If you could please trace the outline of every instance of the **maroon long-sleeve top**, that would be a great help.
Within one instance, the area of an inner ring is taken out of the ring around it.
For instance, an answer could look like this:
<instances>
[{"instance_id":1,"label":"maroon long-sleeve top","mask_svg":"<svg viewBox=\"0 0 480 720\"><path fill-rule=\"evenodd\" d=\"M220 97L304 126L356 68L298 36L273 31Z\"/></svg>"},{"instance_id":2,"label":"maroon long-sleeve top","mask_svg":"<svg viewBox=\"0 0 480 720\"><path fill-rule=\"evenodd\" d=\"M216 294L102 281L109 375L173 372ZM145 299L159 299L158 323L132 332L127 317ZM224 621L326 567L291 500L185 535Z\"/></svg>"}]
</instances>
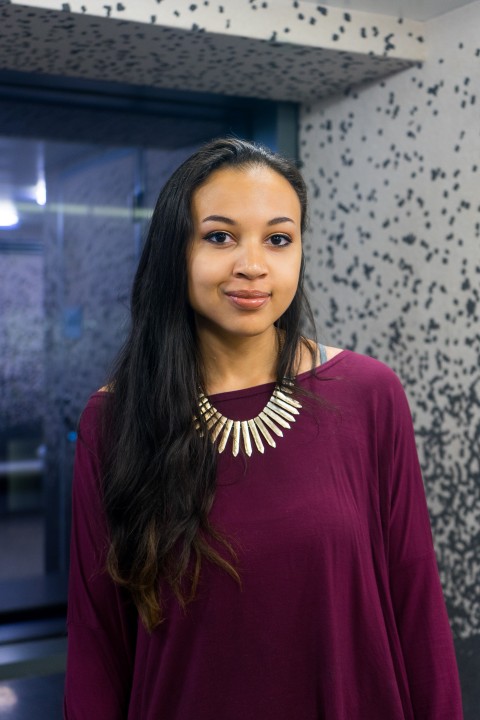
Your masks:
<instances>
[{"instance_id":1,"label":"maroon long-sleeve top","mask_svg":"<svg viewBox=\"0 0 480 720\"><path fill-rule=\"evenodd\" d=\"M242 588L220 568L204 563L197 599L183 612L167 588L162 589L166 602L166 619L151 635L143 628L131 603L104 571L108 537L100 495L99 420L106 393L96 393L90 399L81 420L74 479L65 718L77 720L462 720L461 700L452 637L441 590L408 402L397 376L381 362L345 350L310 373L297 377L301 386L327 401L327 406L304 398L296 424L263 455L254 449L252 458L233 457L229 448L219 457L217 490L210 521L232 541L238 553ZM272 384L211 396L212 403L228 418L249 419L261 411L274 389Z\"/></svg>"}]
</instances>

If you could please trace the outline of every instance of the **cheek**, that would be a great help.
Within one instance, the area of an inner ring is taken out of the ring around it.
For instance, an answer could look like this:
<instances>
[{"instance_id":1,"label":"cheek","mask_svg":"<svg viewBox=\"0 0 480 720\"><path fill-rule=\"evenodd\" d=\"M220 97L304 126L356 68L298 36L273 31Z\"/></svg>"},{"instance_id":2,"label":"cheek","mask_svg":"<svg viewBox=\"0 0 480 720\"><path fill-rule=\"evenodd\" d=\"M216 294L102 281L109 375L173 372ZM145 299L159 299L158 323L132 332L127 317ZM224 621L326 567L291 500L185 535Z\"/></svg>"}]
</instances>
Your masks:
<instances>
[{"instance_id":1,"label":"cheek","mask_svg":"<svg viewBox=\"0 0 480 720\"><path fill-rule=\"evenodd\" d=\"M201 300L205 293L214 286L214 274L210 263L204 258L198 255L192 255L189 260L187 268L188 274L188 294L190 302L194 304L196 300Z\"/></svg>"},{"instance_id":2,"label":"cheek","mask_svg":"<svg viewBox=\"0 0 480 720\"><path fill-rule=\"evenodd\" d=\"M300 277L301 263L301 255L294 258L290 258L289 262L282 269L282 274L281 283L286 292L294 294L298 286Z\"/></svg>"}]
</instances>

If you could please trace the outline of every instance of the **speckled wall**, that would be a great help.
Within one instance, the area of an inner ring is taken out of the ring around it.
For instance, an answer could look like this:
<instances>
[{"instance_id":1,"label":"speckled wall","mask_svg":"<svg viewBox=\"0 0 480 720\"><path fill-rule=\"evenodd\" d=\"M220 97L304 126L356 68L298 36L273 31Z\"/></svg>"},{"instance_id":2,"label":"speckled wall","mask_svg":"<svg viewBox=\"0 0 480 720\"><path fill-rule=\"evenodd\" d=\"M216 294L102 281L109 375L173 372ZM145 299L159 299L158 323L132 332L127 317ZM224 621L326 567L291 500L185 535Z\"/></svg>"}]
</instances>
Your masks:
<instances>
[{"instance_id":1,"label":"speckled wall","mask_svg":"<svg viewBox=\"0 0 480 720\"><path fill-rule=\"evenodd\" d=\"M0 427L34 425L41 422L45 395L45 350L44 346L45 322L43 307L44 285L44 259L42 254L25 255L12 252L2 254L0 264L0 343L1 353L0 376Z\"/></svg>"},{"instance_id":2,"label":"speckled wall","mask_svg":"<svg viewBox=\"0 0 480 720\"><path fill-rule=\"evenodd\" d=\"M427 23L428 58L424 66L340 97L303 107L300 132L301 154L312 200L312 229L307 238L310 261L310 280L324 338L330 343L373 355L391 365L402 378L411 402L439 562L453 628L461 639L477 636L480 630L479 539L480 515L480 192L480 41L480 2Z\"/></svg>"}]
</instances>

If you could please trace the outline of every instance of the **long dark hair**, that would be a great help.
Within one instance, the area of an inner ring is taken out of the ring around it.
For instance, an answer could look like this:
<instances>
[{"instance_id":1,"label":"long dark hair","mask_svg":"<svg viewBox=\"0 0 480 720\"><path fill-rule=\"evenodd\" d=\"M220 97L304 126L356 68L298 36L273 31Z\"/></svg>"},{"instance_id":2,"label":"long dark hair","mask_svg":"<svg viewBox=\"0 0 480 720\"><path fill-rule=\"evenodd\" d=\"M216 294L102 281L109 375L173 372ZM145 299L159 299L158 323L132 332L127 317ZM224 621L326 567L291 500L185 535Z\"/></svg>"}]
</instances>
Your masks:
<instances>
[{"instance_id":1,"label":"long dark hair","mask_svg":"<svg viewBox=\"0 0 480 720\"><path fill-rule=\"evenodd\" d=\"M175 171L160 193L134 281L131 299L131 331L111 374L109 399L104 420L106 438L103 495L110 536L107 569L113 579L130 591L144 625L150 630L162 621L164 613L160 588L163 581L169 585L182 606L195 597L202 561L206 559L221 567L240 583L238 572L220 551L222 547L236 560L234 548L209 522L216 484L215 449L205 432L202 437L193 426L199 387L205 389L202 365L197 346L193 313L187 299L187 248L193 233L191 206L193 192L217 169L227 167L267 166L287 179L297 194L301 205L302 231L306 223L307 203L305 182L293 163L261 146L234 138L214 140L200 148ZM276 324L283 340L279 350L277 378L293 377L300 343L313 352L302 334L302 322L306 316L314 328L313 317L304 293L304 261L302 256L300 279L294 300Z\"/></svg>"}]
</instances>

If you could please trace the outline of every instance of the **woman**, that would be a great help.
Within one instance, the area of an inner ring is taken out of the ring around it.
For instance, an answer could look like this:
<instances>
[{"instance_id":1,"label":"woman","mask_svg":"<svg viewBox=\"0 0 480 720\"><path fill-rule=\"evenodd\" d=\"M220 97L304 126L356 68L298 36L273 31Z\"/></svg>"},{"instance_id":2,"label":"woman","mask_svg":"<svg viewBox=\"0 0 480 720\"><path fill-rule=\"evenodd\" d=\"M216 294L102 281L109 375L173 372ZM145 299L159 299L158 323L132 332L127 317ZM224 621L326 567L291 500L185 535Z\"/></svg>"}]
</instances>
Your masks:
<instances>
[{"instance_id":1,"label":"woman","mask_svg":"<svg viewBox=\"0 0 480 720\"><path fill-rule=\"evenodd\" d=\"M108 386L92 396L81 418L74 482L65 715L70 720L320 720L458 720L462 712L452 639L440 586L409 409L398 378L382 363L346 350L321 346L301 335L301 322L311 317L303 292L302 232L306 222L306 190L294 165L262 148L240 140L226 138L202 147L175 172L160 194L133 287L131 331Z\"/></svg>"}]
</instances>

